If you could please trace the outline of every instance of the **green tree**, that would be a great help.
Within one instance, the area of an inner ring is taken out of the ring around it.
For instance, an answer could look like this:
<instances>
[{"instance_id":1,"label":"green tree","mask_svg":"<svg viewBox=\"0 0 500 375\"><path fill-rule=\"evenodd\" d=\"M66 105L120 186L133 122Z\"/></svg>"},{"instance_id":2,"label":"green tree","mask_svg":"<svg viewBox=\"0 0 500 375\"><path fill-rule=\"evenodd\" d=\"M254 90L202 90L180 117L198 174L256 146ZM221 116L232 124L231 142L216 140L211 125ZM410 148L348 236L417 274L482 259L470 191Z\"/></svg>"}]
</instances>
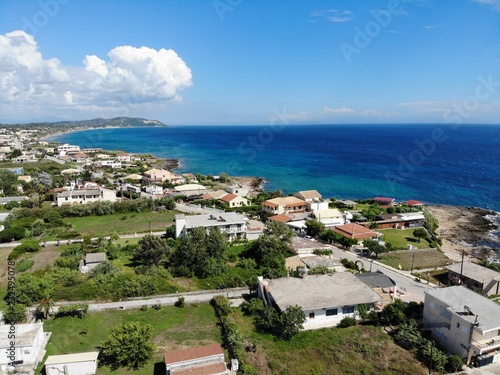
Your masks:
<instances>
[{"instance_id":1,"label":"green tree","mask_svg":"<svg viewBox=\"0 0 500 375\"><path fill-rule=\"evenodd\" d=\"M12 305L8 305L10 306L4 310L4 314L3 319L6 324L10 324L12 325L16 324L21 323L26 319L26 306L22 304L16 304L18 303Z\"/></svg>"},{"instance_id":2,"label":"green tree","mask_svg":"<svg viewBox=\"0 0 500 375\"><path fill-rule=\"evenodd\" d=\"M41 315L42 315L43 319L48 319L50 314L50 311L54 305L54 301L50 298L46 297L44 298L42 298L42 299L37 307L37 310L40 311Z\"/></svg>"},{"instance_id":3,"label":"green tree","mask_svg":"<svg viewBox=\"0 0 500 375\"><path fill-rule=\"evenodd\" d=\"M39 203L39 207L41 207L42 202L45 195L52 186L53 182L52 176L48 173L44 172L40 172L33 181L32 183L34 190L38 195Z\"/></svg>"},{"instance_id":4,"label":"green tree","mask_svg":"<svg viewBox=\"0 0 500 375\"><path fill-rule=\"evenodd\" d=\"M289 340L303 329L303 325L306 321L305 315L301 307L297 306L290 306L285 309L281 314L279 320L278 335L285 340Z\"/></svg>"},{"instance_id":5,"label":"green tree","mask_svg":"<svg viewBox=\"0 0 500 375\"><path fill-rule=\"evenodd\" d=\"M170 250L165 240L160 237L155 236L147 234L138 242L139 248L136 253L135 258L149 265L159 265L162 261L165 256L169 254Z\"/></svg>"},{"instance_id":6,"label":"green tree","mask_svg":"<svg viewBox=\"0 0 500 375\"><path fill-rule=\"evenodd\" d=\"M272 221L266 225L266 227L263 233L265 235L270 235L274 236L287 243L289 243L294 236L295 236L295 233L285 224L281 222L276 221Z\"/></svg>"},{"instance_id":7,"label":"green tree","mask_svg":"<svg viewBox=\"0 0 500 375\"><path fill-rule=\"evenodd\" d=\"M307 228L307 235L314 237L318 236L321 232L325 230L325 228L324 224L317 220L313 219L314 220L307 220L305 224Z\"/></svg>"},{"instance_id":8,"label":"green tree","mask_svg":"<svg viewBox=\"0 0 500 375\"><path fill-rule=\"evenodd\" d=\"M142 325L135 322L125 323L120 326L113 328L108 336L105 340L99 347L100 353L99 352L100 362L104 365L108 366L112 369L116 369L120 367L127 367L130 369L138 369L144 366L147 361L152 357L155 349L154 345L150 342L152 337L153 328L150 324Z\"/></svg>"},{"instance_id":9,"label":"green tree","mask_svg":"<svg viewBox=\"0 0 500 375\"><path fill-rule=\"evenodd\" d=\"M407 318L406 314L407 304L400 299L396 299L394 302L385 306L382 311L382 314L387 321L389 325L396 326L407 322Z\"/></svg>"},{"instance_id":10,"label":"green tree","mask_svg":"<svg viewBox=\"0 0 500 375\"><path fill-rule=\"evenodd\" d=\"M16 194L17 190L17 185L19 184L17 175L12 172L8 170L2 169L0 169L0 193L3 193L4 196L11 196Z\"/></svg>"},{"instance_id":11,"label":"green tree","mask_svg":"<svg viewBox=\"0 0 500 375\"><path fill-rule=\"evenodd\" d=\"M412 235L418 239L418 242L420 242L422 238L427 238L427 231L423 228L417 228L413 231Z\"/></svg>"}]
</instances>

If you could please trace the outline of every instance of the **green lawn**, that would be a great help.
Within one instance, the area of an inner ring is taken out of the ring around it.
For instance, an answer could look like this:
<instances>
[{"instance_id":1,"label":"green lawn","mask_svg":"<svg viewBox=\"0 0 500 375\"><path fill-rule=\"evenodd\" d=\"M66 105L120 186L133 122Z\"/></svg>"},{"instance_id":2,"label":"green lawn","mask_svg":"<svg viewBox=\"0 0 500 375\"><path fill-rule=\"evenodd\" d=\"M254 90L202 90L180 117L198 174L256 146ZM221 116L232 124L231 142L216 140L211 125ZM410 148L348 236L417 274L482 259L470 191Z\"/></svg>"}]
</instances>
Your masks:
<instances>
[{"instance_id":1,"label":"green lawn","mask_svg":"<svg viewBox=\"0 0 500 375\"><path fill-rule=\"evenodd\" d=\"M241 245L236 245L230 246L228 253L230 255L234 254L234 255L238 256L245 250L246 246L245 244L239 244Z\"/></svg>"},{"instance_id":2,"label":"green lawn","mask_svg":"<svg viewBox=\"0 0 500 375\"><path fill-rule=\"evenodd\" d=\"M132 213L107 215L101 216L93 216L74 218L67 218L62 220L66 223L70 223L72 226L71 230L77 231L83 235L91 235L97 237L110 235L114 233L121 234L128 234L152 231L165 231L166 227L172 224L177 211L166 211L161 213L155 212Z\"/></svg>"},{"instance_id":3,"label":"green lawn","mask_svg":"<svg viewBox=\"0 0 500 375\"><path fill-rule=\"evenodd\" d=\"M412 264L414 262L414 270L431 268L444 266L453 262L441 252L435 249L429 249L425 250L404 250L387 253L380 255L379 261L394 268L399 268L399 264L403 270L411 270Z\"/></svg>"},{"instance_id":4,"label":"green lawn","mask_svg":"<svg viewBox=\"0 0 500 375\"><path fill-rule=\"evenodd\" d=\"M421 240L421 242L417 242L418 240L412 234L415 229L403 229L405 230L397 229L384 229L378 230L377 231L383 234L382 240L390 243L397 249L406 249L408 244L410 244L420 249L426 249L430 248L430 244L424 239Z\"/></svg>"},{"instance_id":5,"label":"green lawn","mask_svg":"<svg viewBox=\"0 0 500 375\"><path fill-rule=\"evenodd\" d=\"M206 345L221 340L220 331L216 324L217 320L212 307L208 304L199 304L197 305L186 305L185 309L170 306L157 310L150 308L145 311L139 309L129 310L117 310L102 312L92 312L82 319L67 317L49 320L44 323L45 331L51 331L52 335L47 346L47 355L54 355L90 351L94 350L106 337L112 327L128 322L138 322L142 324L151 324L154 329L154 342L156 349L154 356L142 369L132 372L137 375L151 375L155 373L155 363L163 362L163 353L167 350L173 350L187 346L193 346ZM125 374L131 372L124 368L112 372L106 367L101 367L96 374ZM41 365L36 373L39 374L41 370Z\"/></svg>"},{"instance_id":6,"label":"green lawn","mask_svg":"<svg viewBox=\"0 0 500 375\"><path fill-rule=\"evenodd\" d=\"M396 345L388 335L384 333L382 327L362 326L356 326L345 329L333 328L301 332L290 341L276 340L270 335L255 332L251 319L238 311L231 315L238 325L244 337L251 340L255 345L257 351L245 353L245 361L256 369L256 374L265 375L279 374L286 375L307 374L328 375L345 374L426 374L426 368L413 357L411 353Z\"/></svg>"}]
</instances>

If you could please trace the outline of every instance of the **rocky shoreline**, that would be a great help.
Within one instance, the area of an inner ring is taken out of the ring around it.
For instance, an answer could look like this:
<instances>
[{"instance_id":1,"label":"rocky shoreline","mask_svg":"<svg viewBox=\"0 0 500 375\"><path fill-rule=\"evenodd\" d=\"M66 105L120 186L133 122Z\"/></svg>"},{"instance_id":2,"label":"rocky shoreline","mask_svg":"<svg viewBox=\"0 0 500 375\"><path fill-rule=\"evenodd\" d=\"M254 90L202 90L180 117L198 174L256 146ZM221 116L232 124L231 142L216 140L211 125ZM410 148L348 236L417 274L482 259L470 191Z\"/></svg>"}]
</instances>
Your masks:
<instances>
[{"instance_id":1,"label":"rocky shoreline","mask_svg":"<svg viewBox=\"0 0 500 375\"><path fill-rule=\"evenodd\" d=\"M457 261L461 259L462 250L468 258L477 258L482 259L490 257L499 257L500 238L495 238L492 232L499 229L495 221L498 216L496 212L482 208L472 207L465 207L441 205L431 205L429 208L439 222L438 234L443 240L442 251L450 258Z\"/></svg>"}]
</instances>

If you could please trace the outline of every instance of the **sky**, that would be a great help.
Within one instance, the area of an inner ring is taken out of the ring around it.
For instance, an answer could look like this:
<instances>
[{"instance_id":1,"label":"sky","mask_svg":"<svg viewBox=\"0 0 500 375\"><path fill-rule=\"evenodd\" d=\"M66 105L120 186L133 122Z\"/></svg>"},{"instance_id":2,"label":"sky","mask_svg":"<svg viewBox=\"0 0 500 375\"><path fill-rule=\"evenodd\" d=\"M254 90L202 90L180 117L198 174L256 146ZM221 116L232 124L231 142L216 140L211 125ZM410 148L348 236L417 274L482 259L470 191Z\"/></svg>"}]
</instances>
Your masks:
<instances>
[{"instance_id":1,"label":"sky","mask_svg":"<svg viewBox=\"0 0 500 375\"><path fill-rule=\"evenodd\" d=\"M471 123L500 124L500 0L274 0L1 0L0 8L0 123L72 120L125 116L155 119L172 125L242 125L284 123L291 124L423 123Z\"/></svg>"}]
</instances>

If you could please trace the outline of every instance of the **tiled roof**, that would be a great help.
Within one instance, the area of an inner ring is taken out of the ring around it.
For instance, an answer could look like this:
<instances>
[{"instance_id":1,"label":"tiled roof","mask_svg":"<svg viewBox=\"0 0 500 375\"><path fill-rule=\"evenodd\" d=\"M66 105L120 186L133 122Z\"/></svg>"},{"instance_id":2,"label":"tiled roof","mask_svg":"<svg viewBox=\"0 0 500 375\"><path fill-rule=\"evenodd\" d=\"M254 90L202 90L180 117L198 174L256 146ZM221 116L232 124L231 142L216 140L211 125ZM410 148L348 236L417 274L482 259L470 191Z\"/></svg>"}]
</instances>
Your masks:
<instances>
[{"instance_id":1,"label":"tiled roof","mask_svg":"<svg viewBox=\"0 0 500 375\"><path fill-rule=\"evenodd\" d=\"M214 375L225 374L227 373L227 369L225 364L221 362L217 363L198 367L192 367L184 369L173 370L170 371L170 375Z\"/></svg>"},{"instance_id":2,"label":"tiled roof","mask_svg":"<svg viewBox=\"0 0 500 375\"><path fill-rule=\"evenodd\" d=\"M221 198L219 199L225 202L229 202L228 203L232 201L233 200L239 196L232 194L229 193L227 194Z\"/></svg>"},{"instance_id":3,"label":"tiled roof","mask_svg":"<svg viewBox=\"0 0 500 375\"><path fill-rule=\"evenodd\" d=\"M277 221L285 223L290 221L291 219L290 217L284 214L279 214L271 217L269 217L269 220L273 221Z\"/></svg>"},{"instance_id":4,"label":"tiled roof","mask_svg":"<svg viewBox=\"0 0 500 375\"><path fill-rule=\"evenodd\" d=\"M220 344L215 343L210 345L204 346L165 352L165 364L173 364L178 362L182 362L200 358L209 357L224 354L223 350Z\"/></svg>"},{"instance_id":5,"label":"tiled roof","mask_svg":"<svg viewBox=\"0 0 500 375\"><path fill-rule=\"evenodd\" d=\"M335 227L332 230L348 238L355 238L359 239L368 238L376 236L376 233L358 224L354 223L349 223L351 224L347 224Z\"/></svg>"}]
</instances>

